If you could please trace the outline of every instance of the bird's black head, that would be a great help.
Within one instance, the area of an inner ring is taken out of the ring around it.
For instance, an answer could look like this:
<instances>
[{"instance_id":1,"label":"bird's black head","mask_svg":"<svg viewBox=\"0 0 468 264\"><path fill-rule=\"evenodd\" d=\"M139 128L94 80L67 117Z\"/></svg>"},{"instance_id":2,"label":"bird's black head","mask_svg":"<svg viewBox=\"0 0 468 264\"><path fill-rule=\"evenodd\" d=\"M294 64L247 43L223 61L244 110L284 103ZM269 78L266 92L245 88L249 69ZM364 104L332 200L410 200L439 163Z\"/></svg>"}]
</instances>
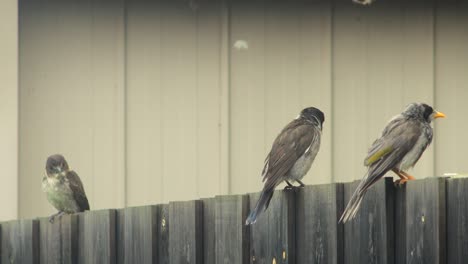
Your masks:
<instances>
[{"instance_id":1,"label":"bird's black head","mask_svg":"<svg viewBox=\"0 0 468 264\"><path fill-rule=\"evenodd\" d=\"M323 112L318 109L314 107L310 107L303 109L300 114L300 117L317 124L318 125L322 126L325 120L325 117Z\"/></svg>"},{"instance_id":2,"label":"bird's black head","mask_svg":"<svg viewBox=\"0 0 468 264\"><path fill-rule=\"evenodd\" d=\"M434 111L434 109L430 106L426 104L422 103L424 104L420 104L422 105L423 114L423 118L427 121L431 121L430 117Z\"/></svg>"},{"instance_id":3,"label":"bird's black head","mask_svg":"<svg viewBox=\"0 0 468 264\"><path fill-rule=\"evenodd\" d=\"M437 111L427 104L423 103L413 103L409 105L408 105L403 114L404 115L408 117L415 118L425 121L429 123L436 118L444 117L446 116L442 113Z\"/></svg>"},{"instance_id":4,"label":"bird's black head","mask_svg":"<svg viewBox=\"0 0 468 264\"><path fill-rule=\"evenodd\" d=\"M60 154L56 154L48 157L46 164L46 171L48 175L60 173L69 170L69 167L67 162L64 157Z\"/></svg>"}]
</instances>

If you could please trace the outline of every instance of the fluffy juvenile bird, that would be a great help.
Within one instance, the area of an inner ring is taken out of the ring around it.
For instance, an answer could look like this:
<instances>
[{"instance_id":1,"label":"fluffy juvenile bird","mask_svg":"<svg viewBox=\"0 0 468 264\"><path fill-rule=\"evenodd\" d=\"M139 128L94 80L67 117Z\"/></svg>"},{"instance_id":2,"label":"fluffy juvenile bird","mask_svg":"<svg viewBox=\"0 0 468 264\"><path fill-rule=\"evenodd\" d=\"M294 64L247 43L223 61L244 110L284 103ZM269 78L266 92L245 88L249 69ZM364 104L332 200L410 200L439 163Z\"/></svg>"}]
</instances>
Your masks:
<instances>
[{"instance_id":1,"label":"fluffy juvenile bird","mask_svg":"<svg viewBox=\"0 0 468 264\"><path fill-rule=\"evenodd\" d=\"M294 181L299 183L301 187L305 185L300 181L309 170L319 150L321 137L322 126L325 118L323 113L318 108L310 107L302 110L299 116L287 125L276 138L273 144L270 152L265 159L264 166L262 173L263 180L265 183L259 199L255 207L246 220L246 226L255 223L258 216L262 211L266 210L273 195L274 189L284 180L290 187L294 186L289 181Z\"/></svg>"},{"instance_id":2,"label":"fluffy juvenile bird","mask_svg":"<svg viewBox=\"0 0 468 264\"><path fill-rule=\"evenodd\" d=\"M422 103L412 103L400 114L391 119L384 129L380 138L374 141L363 164L368 167L368 171L361 181L351 198L340 219L343 223L355 217L366 191L377 181L383 177L390 169L401 178L397 183L402 184L409 180L416 179L405 171L414 166L432 140L433 132L431 125L431 121L437 118L445 117L444 114L436 111L429 105Z\"/></svg>"},{"instance_id":3,"label":"fluffy juvenile bird","mask_svg":"<svg viewBox=\"0 0 468 264\"><path fill-rule=\"evenodd\" d=\"M70 214L90 210L89 204L81 181L77 173L70 169L67 162L63 156L59 154L54 154L56 155L49 156L46 163L46 175L42 181L42 190L46 193L48 201L58 210L57 214L52 215L48 220L53 223L55 217L65 214Z\"/></svg>"}]
</instances>

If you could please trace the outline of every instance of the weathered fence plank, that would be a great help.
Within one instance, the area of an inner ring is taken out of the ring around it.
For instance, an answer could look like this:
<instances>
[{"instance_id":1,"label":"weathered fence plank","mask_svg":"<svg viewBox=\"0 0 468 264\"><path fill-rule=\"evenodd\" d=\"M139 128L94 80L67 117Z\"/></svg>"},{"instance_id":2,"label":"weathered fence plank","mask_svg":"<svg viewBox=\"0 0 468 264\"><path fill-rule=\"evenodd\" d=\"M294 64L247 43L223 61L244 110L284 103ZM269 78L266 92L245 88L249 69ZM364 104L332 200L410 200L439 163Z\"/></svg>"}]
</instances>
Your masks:
<instances>
[{"instance_id":1,"label":"weathered fence plank","mask_svg":"<svg viewBox=\"0 0 468 264\"><path fill-rule=\"evenodd\" d=\"M64 215L60 217L56 217L54 222L50 223L48 217L39 219L39 233L40 263L77 263L78 245L77 237L78 227L78 215L74 214L75 215Z\"/></svg>"},{"instance_id":2,"label":"weathered fence plank","mask_svg":"<svg viewBox=\"0 0 468 264\"><path fill-rule=\"evenodd\" d=\"M156 244L158 213L156 206L144 206L140 207L134 207L117 210L117 229L118 231L116 236L117 250L117 263L124 263L128 264L139 263L156 263L157 253L157 244Z\"/></svg>"},{"instance_id":3,"label":"weathered fence plank","mask_svg":"<svg viewBox=\"0 0 468 264\"><path fill-rule=\"evenodd\" d=\"M249 200L247 195L239 195L237 196L216 196L215 223L216 242L215 249L216 258L215 263L219 264L240 263L249 263L249 230L245 223L245 219L247 218L249 206Z\"/></svg>"},{"instance_id":4,"label":"weathered fence plank","mask_svg":"<svg viewBox=\"0 0 468 264\"><path fill-rule=\"evenodd\" d=\"M456 179L448 179L447 182L447 253L447 263L459 264L466 263L468 259L468 178L458 178Z\"/></svg>"},{"instance_id":5,"label":"weathered fence plank","mask_svg":"<svg viewBox=\"0 0 468 264\"><path fill-rule=\"evenodd\" d=\"M1 224L1 263L39 263L39 235L38 220L18 220L14 221L5 222Z\"/></svg>"},{"instance_id":6,"label":"weathered fence plank","mask_svg":"<svg viewBox=\"0 0 468 264\"><path fill-rule=\"evenodd\" d=\"M445 204L446 200L445 196L446 178L431 178L408 183L406 191L406 223L402 225L406 227L406 263L446 263L446 242L445 219L446 215Z\"/></svg>"},{"instance_id":7,"label":"weathered fence plank","mask_svg":"<svg viewBox=\"0 0 468 264\"><path fill-rule=\"evenodd\" d=\"M338 224L338 220L346 204L359 182L307 186L301 189L276 191L267 210L261 214L254 225L245 227L245 220L251 208L255 206L260 193L234 196L221 196L201 200L132 208L86 212L75 215L65 215L51 223L45 218L34 220L20 220L1 223L1 263L164 263L205 263L361 263L466 263L468 253L468 178L447 179L439 178L411 181L402 187L394 186L391 177L376 183L367 193L356 218L345 224Z\"/></svg>"},{"instance_id":8,"label":"weathered fence plank","mask_svg":"<svg viewBox=\"0 0 468 264\"><path fill-rule=\"evenodd\" d=\"M351 220L344 225L344 263L394 263L394 185L391 177L379 181L367 191L360 208L355 218ZM347 204L352 195L359 183L359 180L354 182L344 184L344 189L345 205Z\"/></svg>"},{"instance_id":9,"label":"weathered fence plank","mask_svg":"<svg viewBox=\"0 0 468 264\"><path fill-rule=\"evenodd\" d=\"M342 263L343 259L343 225L338 223L339 218L343 210L343 184L328 184L311 186L307 186L299 190L296 199L296 226L297 256L297 263Z\"/></svg>"},{"instance_id":10,"label":"weathered fence plank","mask_svg":"<svg viewBox=\"0 0 468 264\"><path fill-rule=\"evenodd\" d=\"M395 189L395 263L405 263L406 261L406 201L406 184L401 186L397 186Z\"/></svg>"},{"instance_id":11,"label":"weathered fence plank","mask_svg":"<svg viewBox=\"0 0 468 264\"><path fill-rule=\"evenodd\" d=\"M446 238L445 223L446 212L445 208L446 178L429 178L427 179L408 182L406 188L406 263L423 263L427 264L434 263L446 263Z\"/></svg>"},{"instance_id":12,"label":"weathered fence plank","mask_svg":"<svg viewBox=\"0 0 468 264\"><path fill-rule=\"evenodd\" d=\"M62 263L61 240L61 222L62 218L59 220L58 216L55 220L54 223L50 223L48 217L39 219L39 227L40 239L39 237L40 244L40 263Z\"/></svg>"},{"instance_id":13,"label":"weathered fence plank","mask_svg":"<svg viewBox=\"0 0 468 264\"><path fill-rule=\"evenodd\" d=\"M215 198L202 199L203 205L203 241L204 259L203 264L216 264L215 257L216 257L215 252Z\"/></svg>"},{"instance_id":14,"label":"weathered fence plank","mask_svg":"<svg viewBox=\"0 0 468 264\"><path fill-rule=\"evenodd\" d=\"M78 237L78 263L98 263L107 264L116 263L115 231L116 229L115 221L116 210L101 210L99 211L93 211L80 214L78 220L79 224Z\"/></svg>"},{"instance_id":15,"label":"weathered fence plank","mask_svg":"<svg viewBox=\"0 0 468 264\"><path fill-rule=\"evenodd\" d=\"M163 205L157 205L158 211L158 220L157 237L156 241L157 245L157 262L155 263L162 264L168 264L169 262L169 207L168 203Z\"/></svg>"},{"instance_id":16,"label":"weathered fence plank","mask_svg":"<svg viewBox=\"0 0 468 264\"><path fill-rule=\"evenodd\" d=\"M250 226L251 231L250 242L250 263L295 263L295 219L295 190L283 190L275 192L271 201L268 209L259 216L255 224ZM254 208L260 193L250 194L250 209Z\"/></svg>"},{"instance_id":17,"label":"weathered fence plank","mask_svg":"<svg viewBox=\"0 0 468 264\"><path fill-rule=\"evenodd\" d=\"M169 238L169 261L173 264L188 263L199 264L203 263L203 205L201 200L195 200L197 201L179 202L171 202L169 205L170 233Z\"/></svg>"}]
</instances>

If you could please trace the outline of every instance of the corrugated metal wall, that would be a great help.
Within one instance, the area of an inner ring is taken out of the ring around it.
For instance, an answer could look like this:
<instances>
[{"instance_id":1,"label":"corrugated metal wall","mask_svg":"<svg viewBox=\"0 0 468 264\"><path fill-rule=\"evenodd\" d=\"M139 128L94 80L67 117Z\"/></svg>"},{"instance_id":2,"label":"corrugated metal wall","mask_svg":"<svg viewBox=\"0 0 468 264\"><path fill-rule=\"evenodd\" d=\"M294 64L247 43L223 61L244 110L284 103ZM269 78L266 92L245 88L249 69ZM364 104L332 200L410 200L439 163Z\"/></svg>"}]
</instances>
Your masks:
<instances>
[{"instance_id":1,"label":"corrugated metal wall","mask_svg":"<svg viewBox=\"0 0 468 264\"><path fill-rule=\"evenodd\" d=\"M379 1L366 8L347 1L238 1L226 2L211 0L146 1L80 0L21 0L20 9L20 216L27 217L53 212L40 189L45 159L51 153L62 152L82 178L93 208L119 207L197 198L219 194L258 191L261 186L260 173L264 159L275 136L303 107L312 105L321 108L326 114L322 148L305 182L318 183L359 179L364 174L363 159L369 146L389 119L411 101L424 101L434 105L449 118L436 121L435 142L423 157L414 172L417 177L440 175L445 172L467 172L468 166L462 153L468 143L465 137L468 92L466 71L468 64L468 2L394 1Z\"/></svg>"}]
</instances>

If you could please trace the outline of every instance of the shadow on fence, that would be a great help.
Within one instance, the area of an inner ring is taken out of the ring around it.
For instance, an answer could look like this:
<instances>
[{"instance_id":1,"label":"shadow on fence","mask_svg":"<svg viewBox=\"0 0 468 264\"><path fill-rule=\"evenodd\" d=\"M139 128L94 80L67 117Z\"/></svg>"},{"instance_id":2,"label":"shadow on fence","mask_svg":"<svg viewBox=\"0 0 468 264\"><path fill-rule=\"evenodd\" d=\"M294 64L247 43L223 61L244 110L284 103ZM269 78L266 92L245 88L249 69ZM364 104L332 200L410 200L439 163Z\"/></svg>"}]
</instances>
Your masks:
<instances>
[{"instance_id":1,"label":"shadow on fence","mask_svg":"<svg viewBox=\"0 0 468 264\"><path fill-rule=\"evenodd\" d=\"M468 259L468 179L431 178L409 182L405 187L395 187L389 177L375 185L368 193L356 218L344 225L337 223L342 210L359 182L307 186L303 189L292 191L276 191L269 208L251 228L244 225L245 218L259 194L221 196L193 201L110 210L93 211L75 215L63 216L60 221L50 224L47 218L1 222L1 263L261 263L466 263Z\"/></svg>"}]
</instances>

